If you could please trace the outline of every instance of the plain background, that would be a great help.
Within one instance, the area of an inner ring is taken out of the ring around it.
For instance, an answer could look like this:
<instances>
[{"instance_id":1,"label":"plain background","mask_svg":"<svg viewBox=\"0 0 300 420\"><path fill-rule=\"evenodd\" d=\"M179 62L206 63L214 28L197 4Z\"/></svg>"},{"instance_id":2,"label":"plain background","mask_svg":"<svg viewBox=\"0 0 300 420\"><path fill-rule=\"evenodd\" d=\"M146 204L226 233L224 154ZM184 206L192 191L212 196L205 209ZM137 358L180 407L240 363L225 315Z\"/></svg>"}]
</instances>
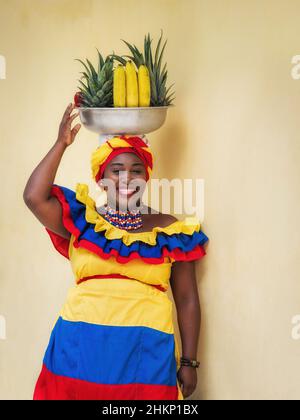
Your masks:
<instances>
[{"instance_id":1,"label":"plain background","mask_svg":"<svg viewBox=\"0 0 300 420\"><path fill-rule=\"evenodd\" d=\"M163 40L168 39L163 60L167 62L169 84L175 82L176 99L163 127L149 136L156 159L154 177L204 178L205 182L205 217L201 226L210 239L206 257L196 265L203 316L198 356L202 364L198 372L198 386L191 399L299 399L300 341L292 338L292 318L300 312L300 244L299 225L300 203L300 154L299 137L300 81L291 78L292 57L300 53L300 1L267 0L109 0L0 0L0 54L7 58L6 80L0 80L1 196L1 237L0 314L6 318L7 340L0 340L0 399L30 399L54 320L73 281L68 261L56 253L44 229L24 205L21 195L30 173L54 143L63 111L75 93L81 65L74 58L97 60L96 46L103 55L113 52L128 54L122 38L142 48L144 35L150 31L155 46L163 28ZM89 183L92 196L96 190L90 175L90 154L97 145L97 136L82 128L75 143L67 150L56 178L57 183L73 189L77 182Z\"/></svg>"}]
</instances>

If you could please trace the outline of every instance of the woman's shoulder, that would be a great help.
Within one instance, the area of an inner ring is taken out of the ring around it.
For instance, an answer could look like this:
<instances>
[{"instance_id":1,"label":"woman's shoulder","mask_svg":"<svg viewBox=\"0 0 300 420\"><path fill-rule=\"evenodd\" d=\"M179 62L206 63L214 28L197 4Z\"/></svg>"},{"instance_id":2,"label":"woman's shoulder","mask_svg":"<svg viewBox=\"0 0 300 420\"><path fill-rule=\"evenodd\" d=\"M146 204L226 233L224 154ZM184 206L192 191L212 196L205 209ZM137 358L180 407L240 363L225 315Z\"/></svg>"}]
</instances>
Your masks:
<instances>
[{"instance_id":1,"label":"woman's shoulder","mask_svg":"<svg viewBox=\"0 0 300 420\"><path fill-rule=\"evenodd\" d=\"M174 224L172 223L178 222L178 220L175 216L168 214L161 213L159 216L160 216L159 221L160 226L164 228L165 227L169 227L167 226Z\"/></svg>"},{"instance_id":2,"label":"woman's shoulder","mask_svg":"<svg viewBox=\"0 0 300 420\"><path fill-rule=\"evenodd\" d=\"M164 213L162 213L149 207L146 207L147 212L143 214L143 217L146 223L150 226L154 227L158 227L164 228L178 221L178 219L174 216L170 214Z\"/></svg>"}]
</instances>

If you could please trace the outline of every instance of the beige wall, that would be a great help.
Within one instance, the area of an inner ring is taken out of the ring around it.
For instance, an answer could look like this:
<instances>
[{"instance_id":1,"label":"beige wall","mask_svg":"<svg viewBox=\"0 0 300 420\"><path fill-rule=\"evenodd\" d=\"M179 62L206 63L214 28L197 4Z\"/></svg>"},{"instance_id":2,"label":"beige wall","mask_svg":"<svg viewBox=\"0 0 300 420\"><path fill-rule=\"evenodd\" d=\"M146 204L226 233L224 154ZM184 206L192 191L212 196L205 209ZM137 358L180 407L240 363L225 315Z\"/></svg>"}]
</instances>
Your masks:
<instances>
[{"instance_id":1,"label":"beige wall","mask_svg":"<svg viewBox=\"0 0 300 420\"><path fill-rule=\"evenodd\" d=\"M54 319L73 281L67 260L55 253L44 229L23 204L22 194L25 183L33 168L53 144L62 112L75 91L80 65L74 58L96 58L96 46L106 55L114 50L122 54L127 53L121 37L142 47L143 35L149 31L156 44L162 27L168 41L165 56L169 71L169 81L176 83L176 108L170 112L163 128L149 136L157 157L154 175L158 177L205 178L205 218L202 226L210 239L207 256L197 265L199 288L203 317L199 354L202 363L197 389L191 399L249 399L300 398L300 341L291 338L292 317L300 313L299 249L300 178L299 173L300 156L299 133L300 81L291 77L291 58L300 52L300 1L226 0L109 0L42 0L0 0L0 54L6 57L6 80L0 80L1 204L0 314L6 318L8 339L0 341L0 398L30 399ZM77 181L90 183L92 194L95 189L90 177L89 156L97 144L97 137L82 128L76 142L64 156L56 181L72 189Z\"/></svg>"}]
</instances>

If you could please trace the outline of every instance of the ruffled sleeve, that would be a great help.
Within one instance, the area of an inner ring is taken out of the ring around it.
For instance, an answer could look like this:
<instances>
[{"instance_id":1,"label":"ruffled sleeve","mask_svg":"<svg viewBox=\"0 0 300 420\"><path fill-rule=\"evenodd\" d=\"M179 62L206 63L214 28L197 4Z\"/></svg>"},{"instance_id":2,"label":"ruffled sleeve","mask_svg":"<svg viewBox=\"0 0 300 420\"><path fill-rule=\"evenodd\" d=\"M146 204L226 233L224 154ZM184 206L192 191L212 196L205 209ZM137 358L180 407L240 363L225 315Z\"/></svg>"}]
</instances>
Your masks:
<instances>
[{"instance_id":1,"label":"ruffled sleeve","mask_svg":"<svg viewBox=\"0 0 300 420\"><path fill-rule=\"evenodd\" d=\"M185 217L184 220L178 222L181 229L180 233L171 235L169 237L169 243L172 244L171 251L169 255L171 262L178 261L194 261L200 259L207 254L204 246L208 241L209 239L201 229L201 225L199 221L196 217Z\"/></svg>"},{"instance_id":2,"label":"ruffled sleeve","mask_svg":"<svg viewBox=\"0 0 300 420\"><path fill-rule=\"evenodd\" d=\"M74 225L73 221L76 216L72 213L71 208L75 206L71 206L71 204L75 199L75 192L65 187L59 186L53 183L51 190L51 195L57 198L61 205L62 209L62 221L65 228L72 234L79 232ZM69 253L70 239L67 239L56 233L47 228L45 228L50 237L52 243L55 248L60 254L69 259ZM84 211L84 206L82 206L82 211Z\"/></svg>"},{"instance_id":3,"label":"ruffled sleeve","mask_svg":"<svg viewBox=\"0 0 300 420\"><path fill-rule=\"evenodd\" d=\"M47 228L46 229L46 230L48 233L55 249L62 255L68 259L69 259L69 251L70 239L67 239L54 232Z\"/></svg>"},{"instance_id":4,"label":"ruffled sleeve","mask_svg":"<svg viewBox=\"0 0 300 420\"><path fill-rule=\"evenodd\" d=\"M77 248L81 247L92 252L102 258L107 259L114 256L118 262L124 264L134 259L140 259L149 264L159 264L164 263L167 256L172 261L189 261L199 259L205 255L204 245L208 240L207 236L200 230L200 224L195 217L187 217L182 221L178 220L166 227L154 227L150 232L131 232L115 227L97 212L95 202L88 194L88 186L84 184L77 184L75 192L70 189L53 184L51 194L57 198L62 206L64 227L74 236L73 246ZM68 259L70 241L47 229L53 244L58 251Z\"/></svg>"}]
</instances>

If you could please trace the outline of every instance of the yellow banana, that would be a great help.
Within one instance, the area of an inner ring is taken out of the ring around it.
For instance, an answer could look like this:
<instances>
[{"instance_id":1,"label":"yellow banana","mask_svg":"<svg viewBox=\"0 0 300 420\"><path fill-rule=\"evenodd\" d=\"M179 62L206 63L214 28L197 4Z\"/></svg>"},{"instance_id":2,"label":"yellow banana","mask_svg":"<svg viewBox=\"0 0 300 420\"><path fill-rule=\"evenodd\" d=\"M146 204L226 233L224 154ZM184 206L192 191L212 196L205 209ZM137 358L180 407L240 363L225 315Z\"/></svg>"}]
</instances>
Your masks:
<instances>
[{"instance_id":1,"label":"yellow banana","mask_svg":"<svg viewBox=\"0 0 300 420\"><path fill-rule=\"evenodd\" d=\"M139 106L142 107L149 107L150 105L151 93L150 86L150 82L149 71L146 65L141 65L138 70L138 80L139 100Z\"/></svg>"},{"instance_id":2,"label":"yellow banana","mask_svg":"<svg viewBox=\"0 0 300 420\"><path fill-rule=\"evenodd\" d=\"M134 65L132 61L130 59L126 64L125 68L126 80L126 106L129 107L138 107L139 98L138 97L138 86L137 73Z\"/></svg>"},{"instance_id":3,"label":"yellow banana","mask_svg":"<svg viewBox=\"0 0 300 420\"><path fill-rule=\"evenodd\" d=\"M125 71L124 67L120 64L114 69L113 86L113 97L114 107L125 107L126 105L126 82Z\"/></svg>"}]
</instances>

